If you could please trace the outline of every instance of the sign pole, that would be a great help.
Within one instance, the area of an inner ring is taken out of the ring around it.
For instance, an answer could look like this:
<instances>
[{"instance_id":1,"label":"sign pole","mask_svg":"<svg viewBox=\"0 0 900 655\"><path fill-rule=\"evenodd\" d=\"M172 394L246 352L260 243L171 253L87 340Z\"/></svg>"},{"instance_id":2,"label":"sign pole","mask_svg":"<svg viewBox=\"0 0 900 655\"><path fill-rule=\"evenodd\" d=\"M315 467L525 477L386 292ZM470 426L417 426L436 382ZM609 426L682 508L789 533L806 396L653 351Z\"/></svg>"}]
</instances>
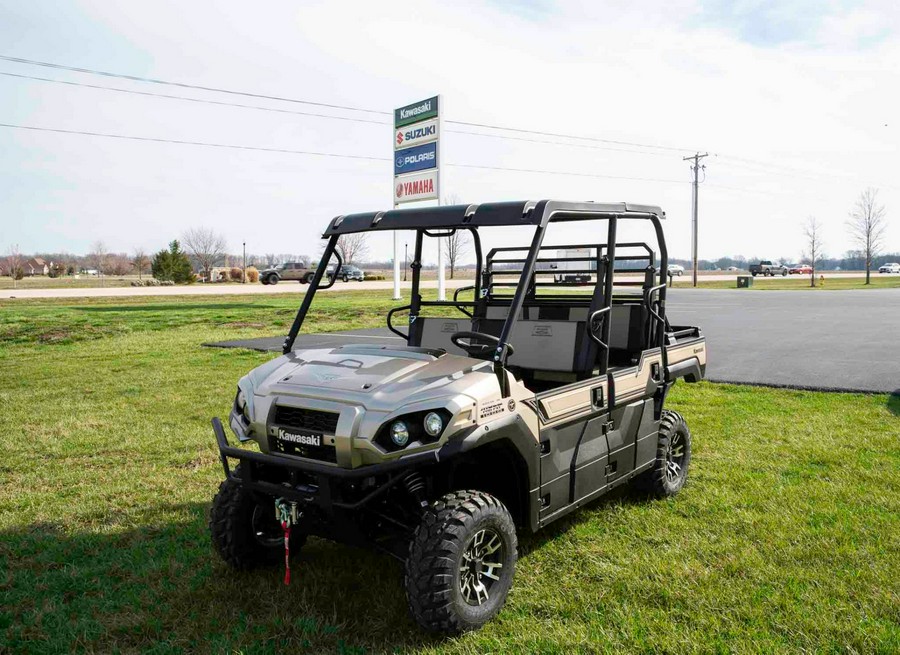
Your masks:
<instances>
[{"instance_id":1,"label":"sign pole","mask_svg":"<svg viewBox=\"0 0 900 655\"><path fill-rule=\"evenodd\" d=\"M438 206L442 206L443 178L442 151L441 137L442 135L443 120L446 110L443 98L440 94L437 96L439 109L437 127L438 136L437 155L437 173L436 184L437 202ZM444 238L437 238L438 250L438 301L446 301Z\"/></svg>"},{"instance_id":2,"label":"sign pole","mask_svg":"<svg viewBox=\"0 0 900 655\"><path fill-rule=\"evenodd\" d=\"M399 258L398 254L399 250L399 238L398 231L394 230L393 235L393 300L401 300L400 285L400 273ZM396 205L394 207L396 210Z\"/></svg>"}]
</instances>

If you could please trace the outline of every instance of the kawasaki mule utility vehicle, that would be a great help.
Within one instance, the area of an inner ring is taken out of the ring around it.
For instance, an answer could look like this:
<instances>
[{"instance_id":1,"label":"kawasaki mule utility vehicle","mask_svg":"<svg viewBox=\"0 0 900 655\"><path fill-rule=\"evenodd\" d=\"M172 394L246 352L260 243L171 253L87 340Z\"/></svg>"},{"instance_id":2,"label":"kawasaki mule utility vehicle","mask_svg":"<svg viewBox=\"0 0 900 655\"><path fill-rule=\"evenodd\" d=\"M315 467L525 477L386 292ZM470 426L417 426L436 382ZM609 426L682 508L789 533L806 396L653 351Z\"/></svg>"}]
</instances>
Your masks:
<instances>
[{"instance_id":1,"label":"kawasaki mule utility vehicle","mask_svg":"<svg viewBox=\"0 0 900 655\"><path fill-rule=\"evenodd\" d=\"M513 581L519 531L534 532L624 483L634 482L658 497L675 495L685 483L691 456L691 435L682 417L664 408L667 394L677 379L700 381L706 370L706 343L698 327L671 326L666 315L667 252L662 229L663 211L653 206L580 202L524 201L409 209L338 216L327 226L323 256L283 346L283 354L240 379L229 423L239 442L255 441L256 449L230 446L220 421L212 420L226 476L213 502L210 524L214 546L229 565L242 569L277 560L302 546L307 534L380 549L405 562L405 587L412 616L428 630L451 633L477 628L500 611ZM385 319L393 336L376 343L293 349L329 263L342 266L335 244L343 234L393 230L415 232L410 303L390 310ZM463 231L470 233L477 265L474 286L457 290L450 301L423 300L420 290L423 241ZM545 245L545 235L566 222L578 222L579 246ZM512 235L526 233L531 245L482 250L481 232L494 229L506 244ZM617 229L640 220L657 243L617 242ZM566 251L579 251L564 258L568 280L553 275ZM408 316L402 329L395 317Z\"/></svg>"}]
</instances>

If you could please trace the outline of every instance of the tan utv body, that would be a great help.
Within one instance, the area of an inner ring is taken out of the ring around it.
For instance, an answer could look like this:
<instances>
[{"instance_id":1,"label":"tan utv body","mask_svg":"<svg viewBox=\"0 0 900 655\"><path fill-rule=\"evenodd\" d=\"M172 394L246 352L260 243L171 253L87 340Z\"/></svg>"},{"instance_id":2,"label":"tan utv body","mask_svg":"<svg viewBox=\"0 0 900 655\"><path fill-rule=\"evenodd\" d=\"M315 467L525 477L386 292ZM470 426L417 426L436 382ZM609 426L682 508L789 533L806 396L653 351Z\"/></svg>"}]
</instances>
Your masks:
<instances>
[{"instance_id":1,"label":"tan utv body","mask_svg":"<svg viewBox=\"0 0 900 655\"><path fill-rule=\"evenodd\" d=\"M691 436L683 417L664 408L667 393L678 378L696 382L704 377L707 359L705 339L698 327L670 325L665 308L667 257L660 208L644 205L526 201L356 214L334 218L325 233L326 249L279 357L241 378L228 423L240 442L255 442L256 449L230 445L218 418L213 421L226 477L212 505L210 524L214 544L226 562L240 569L282 559L287 526L294 554L309 534L381 550L403 561L410 614L424 629L452 634L480 627L501 609L513 580L519 531L532 532L628 482L657 497L675 495L684 485L690 462ZM342 234L393 229L416 230L411 303L389 311L386 324L394 335L382 343L294 349L295 341L330 262L339 277L341 262L334 245ZM419 290L423 238L446 236L459 229L471 233L476 257L476 283L445 302L425 300ZM544 245L546 233L553 224L576 221L606 226L596 244ZM479 230L523 225L534 228L530 245L482 250ZM653 229L657 244L616 242L616 226L623 220L645 220ZM560 281L547 257L565 258L568 279ZM394 325L394 315L408 315L406 332Z\"/></svg>"}]
</instances>

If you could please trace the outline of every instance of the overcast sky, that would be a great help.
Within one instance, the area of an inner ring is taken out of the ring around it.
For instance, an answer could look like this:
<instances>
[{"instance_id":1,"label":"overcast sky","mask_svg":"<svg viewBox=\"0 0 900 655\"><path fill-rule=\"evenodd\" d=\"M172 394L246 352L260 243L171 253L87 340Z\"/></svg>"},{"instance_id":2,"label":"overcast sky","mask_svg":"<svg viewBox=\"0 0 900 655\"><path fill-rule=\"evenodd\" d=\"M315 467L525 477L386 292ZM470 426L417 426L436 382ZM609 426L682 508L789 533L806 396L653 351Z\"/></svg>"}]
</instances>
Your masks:
<instances>
[{"instance_id":1,"label":"overcast sky","mask_svg":"<svg viewBox=\"0 0 900 655\"><path fill-rule=\"evenodd\" d=\"M844 221L861 189L876 186L889 214L888 250L900 251L900 9L896 2L822 2L818 0L621 2L319 2L82 1L0 0L0 54L99 70L382 111L442 93L448 119L664 147L643 148L449 125L444 136L445 189L463 202L546 198L638 202L663 206L671 255L687 258L690 252L690 169L681 158L694 150L710 153L700 194L700 257L743 254L797 260L803 248L802 223L810 214L824 222L827 255L840 255L849 248ZM392 172L389 116L132 82L0 60L0 72L373 121L358 122L136 95L0 75L0 123L180 140L335 153L376 158L349 159L107 139L0 127L0 249L85 252L99 238L113 251L156 250L189 227L205 225L221 230L236 253L244 240L252 253L317 253L320 232L335 214L390 208ZM601 240L566 227L552 236L558 243ZM387 258L387 239L374 240L372 254ZM494 168L530 169L557 173L502 171ZM490 246L507 240L497 234L487 237Z\"/></svg>"}]
</instances>

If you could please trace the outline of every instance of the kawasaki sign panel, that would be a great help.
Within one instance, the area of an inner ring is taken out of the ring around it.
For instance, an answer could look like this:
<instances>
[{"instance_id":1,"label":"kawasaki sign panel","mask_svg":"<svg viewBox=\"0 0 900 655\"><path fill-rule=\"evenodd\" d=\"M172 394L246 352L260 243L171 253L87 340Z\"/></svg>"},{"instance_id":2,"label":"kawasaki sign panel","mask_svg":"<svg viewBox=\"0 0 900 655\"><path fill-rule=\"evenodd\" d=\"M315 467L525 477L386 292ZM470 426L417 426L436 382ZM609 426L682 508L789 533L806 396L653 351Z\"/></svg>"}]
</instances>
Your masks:
<instances>
[{"instance_id":1,"label":"kawasaki sign panel","mask_svg":"<svg viewBox=\"0 0 900 655\"><path fill-rule=\"evenodd\" d=\"M418 171L437 167L437 143L431 143L395 151L394 171L395 176Z\"/></svg>"},{"instance_id":2,"label":"kawasaki sign panel","mask_svg":"<svg viewBox=\"0 0 900 655\"><path fill-rule=\"evenodd\" d=\"M408 105L395 110L395 118L394 123L397 128L429 119L434 118L438 116L438 107L439 97L437 96L432 98Z\"/></svg>"},{"instance_id":3,"label":"kawasaki sign panel","mask_svg":"<svg viewBox=\"0 0 900 655\"><path fill-rule=\"evenodd\" d=\"M440 109L441 97L437 96L395 109L394 116L393 146L394 154L394 206L404 203L439 199L441 178L441 154L440 145L441 119Z\"/></svg>"}]
</instances>

